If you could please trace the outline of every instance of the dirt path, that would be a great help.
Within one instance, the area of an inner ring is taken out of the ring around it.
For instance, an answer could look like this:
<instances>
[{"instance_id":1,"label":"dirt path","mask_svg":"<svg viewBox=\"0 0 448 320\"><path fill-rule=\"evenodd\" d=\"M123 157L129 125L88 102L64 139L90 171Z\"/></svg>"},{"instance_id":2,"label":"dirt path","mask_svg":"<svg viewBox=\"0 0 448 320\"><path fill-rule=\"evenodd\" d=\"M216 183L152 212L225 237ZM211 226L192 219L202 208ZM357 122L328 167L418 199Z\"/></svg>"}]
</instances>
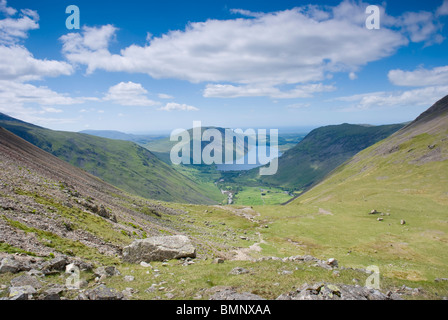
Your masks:
<instances>
[{"instance_id":1,"label":"dirt path","mask_svg":"<svg viewBox=\"0 0 448 320\"><path fill-rule=\"evenodd\" d=\"M259 238L259 242L254 244L251 246L247 248L241 248L233 251L235 254L231 260L238 261L251 261L256 259L251 256L251 253L258 253L262 251L262 249L259 244L267 244L267 242L263 240L263 239L260 233L258 233Z\"/></svg>"}]
</instances>

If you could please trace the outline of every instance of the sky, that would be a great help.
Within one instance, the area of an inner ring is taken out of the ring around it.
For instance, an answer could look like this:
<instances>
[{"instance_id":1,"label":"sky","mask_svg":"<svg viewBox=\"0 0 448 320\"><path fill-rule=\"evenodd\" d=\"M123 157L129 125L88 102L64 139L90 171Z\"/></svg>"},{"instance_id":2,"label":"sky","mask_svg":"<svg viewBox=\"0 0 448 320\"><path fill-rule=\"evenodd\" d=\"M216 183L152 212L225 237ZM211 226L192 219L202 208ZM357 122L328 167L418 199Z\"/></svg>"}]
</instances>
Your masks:
<instances>
[{"instance_id":1,"label":"sky","mask_svg":"<svg viewBox=\"0 0 448 320\"><path fill-rule=\"evenodd\" d=\"M240 1L231 0L149 1L0 0L0 112L50 129L70 131L93 130L115 130L132 133L169 132L179 128L191 128L194 121L201 121L202 125L235 128L260 128L313 127L345 123L380 125L410 121L448 93L448 0L408 1L314 1L300 0ZM73 22L65 9L70 5L77 5L80 13L80 29L67 29L66 20ZM379 29L367 28L366 21L371 15L365 8L375 4L380 10Z\"/></svg>"}]
</instances>

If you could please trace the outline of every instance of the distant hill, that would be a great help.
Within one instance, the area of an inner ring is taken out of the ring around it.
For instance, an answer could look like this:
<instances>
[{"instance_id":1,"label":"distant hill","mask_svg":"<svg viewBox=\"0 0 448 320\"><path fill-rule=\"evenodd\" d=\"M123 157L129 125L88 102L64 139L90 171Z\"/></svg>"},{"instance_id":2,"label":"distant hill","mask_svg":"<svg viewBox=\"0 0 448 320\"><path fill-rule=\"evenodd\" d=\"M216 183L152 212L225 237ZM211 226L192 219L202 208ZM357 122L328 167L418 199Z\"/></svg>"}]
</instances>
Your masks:
<instances>
[{"instance_id":1,"label":"distant hill","mask_svg":"<svg viewBox=\"0 0 448 320\"><path fill-rule=\"evenodd\" d=\"M81 168L115 186L131 193L147 198L167 201L212 204L218 202L204 194L208 190L202 190L195 182L181 174L159 159L149 151L132 142L106 139L85 134L50 130L40 127L0 114L0 126L40 148L77 167Z\"/></svg>"},{"instance_id":2,"label":"distant hill","mask_svg":"<svg viewBox=\"0 0 448 320\"><path fill-rule=\"evenodd\" d=\"M363 125L344 124L323 127L316 129L311 132L300 142L294 147L286 151L279 160L278 171L274 176L258 176L258 170L253 170L240 176L237 180L254 179L260 183L265 185L269 185L298 190L305 189L318 182L333 170L360 151L386 138L404 126L404 124L387 125L379 126Z\"/></svg>"},{"instance_id":3,"label":"distant hill","mask_svg":"<svg viewBox=\"0 0 448 320\"><path fill-rule=\"evenodd\" d=\"M139 144L143 144L148 143L155 140L161 139L166 137L166 135L139 135L124 133L119 131L109 130L84 130L79 132L82 133L105 138L117 140L131 141Z\"/></svg>"}]
</instances>

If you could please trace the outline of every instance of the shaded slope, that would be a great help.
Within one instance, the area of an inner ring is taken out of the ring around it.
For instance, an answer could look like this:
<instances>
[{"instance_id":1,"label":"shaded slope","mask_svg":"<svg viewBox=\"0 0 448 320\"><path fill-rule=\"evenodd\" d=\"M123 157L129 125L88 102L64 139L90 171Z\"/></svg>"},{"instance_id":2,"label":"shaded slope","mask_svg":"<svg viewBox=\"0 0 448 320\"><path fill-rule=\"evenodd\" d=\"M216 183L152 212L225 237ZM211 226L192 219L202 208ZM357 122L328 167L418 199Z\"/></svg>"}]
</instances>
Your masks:
<instances>
[{"instance_id":1,"label":"shaded slope","mask_svg":"<svg viewBox=\"0 0 448 320\"><path fill-rule=\"evenodd\" d=\"M258 176L258 170L253 170L246 175L251 176L264 184L299 190L309 187L323 179L326 175L360 151L391 135L404 126L402 125L368 126L347 124L322 127L314 130L310 133L299 143L294 147L286 152L279 160L278 171L274 176Z\"/></svg>"},{"instance_id":2,"label":"shaded slope","mask_svg":"<svg viewBox=\"0 0 448 320\"><path fill-rule=\"evenodd\" d=\"M114 140L91 136L85 134L55 131L43 128L16 120L3 114L0 119L0 126L4 127L15 134L40 148L77 167L81 168L111 184L124 190L147 198L168 201L211 204L215 202L202 194L198 186L190 179L184 176L160 160L149 151L131 142Z\"/></svg>"}]
</instances>

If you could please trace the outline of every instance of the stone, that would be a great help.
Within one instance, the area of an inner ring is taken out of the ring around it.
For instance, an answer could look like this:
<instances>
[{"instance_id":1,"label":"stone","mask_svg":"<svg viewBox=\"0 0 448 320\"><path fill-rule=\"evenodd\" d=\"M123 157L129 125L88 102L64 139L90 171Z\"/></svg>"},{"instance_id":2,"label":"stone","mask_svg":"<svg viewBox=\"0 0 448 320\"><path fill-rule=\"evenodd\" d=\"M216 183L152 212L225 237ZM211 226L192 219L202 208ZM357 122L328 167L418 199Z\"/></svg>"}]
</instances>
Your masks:
<instances>
[{"instance_id":1,"label":"stone","mask_svg":"<svg viewBox=\"0 0 448 320\"><path fill-rule=\"evenodd\" d=\"M19 287L30 286L35 289L39 289L43 287L40 281L34 277L27 274L25 274L11 280L10 282L12 287Z\"/></svg>"},{"instance_id":2,"label":"stone","mask_svg":"<svg viewBox=\"0 0 448 320\"><path fill-rule=\"evenodd\" d=\"M53 259L43 264L42 271L44 274L48 274L57 271L57 272L64 271L67 264L69 264L68 258L64 256L60 256Z\"/></svg>"},{"instance_id":3,"label":"stone","mask_svg":"<svg viewBox=\"0 0 448 320\"><path fill-rule=\"evenodd\" d=\"M400 224L403 225L407 224L406 223L406 221L405 220L401 220Z\"/></svg>"},{"instance_id":4,"label":"stone","mask_svg":"<svg viewBox=\"0 0 448 320\"><path fill-rule=\"evenodd\" d=\"M356 285L357 286L345 285L338 285L319 283L312 285L305 284L294 292L280 295L276 300L391 300L400 299L399 297L390 295L390 296L384 294L376 290L370 289Z\"/></svg>"},{"instance_id":5,"label":"stone","mask_svg":"<svg viewBox=\"0 0 448 320\"><path fill-rule=\"evenodd\" d=\"M14 287L10 287L9 290L9 296L10 300L28 300L32 299L33 295L37 293L36 289L31 286L27 285L27 286Z\"/></svg>"},{"instance_id":6,"label":"stone","mask_svg":"<svg viewBox=\"0 0 448 320\"><path fill-rule=\"evenodd\" d=\"M239 267L235 267L237 268L232 269L229 274L232 275L238 275L245 274L249 273L249 270Z\"/></svg>"},{"instance_id":7,"label":"stone","mask_svg":"<svg viewBox=\"0 0 448 320\"><path fill-rule=\"evenodd\" d=\"M196 250L189 239L185 236L177 235L179 236L153 237L141 240L136 240L129 246L123 248L123 261L130 263L139 263L143 261L148 263L152 261L160 261L185 258L189 257L194 259L196 256Z\"/></svg>"},{"instance_id":8,"label":"stone","mask_svg":"<svg viewBox=\"0 0 448 320\"><path fill-rule=\"evenodd\" d=\"M331 258L325 263L330 266L336 268L338 267L338 262L335 258Z\"/></svg>"},{"instance_id":9,"label":"stone","mask_svg":"<svg viewBox=\"0 0 448 320\"><path fill-rule=\"evenodd\" d=\"M257 295L248 292L238 293L234 288L228 287L215 287L208 290L213 294L210 295L209 300L216 300L220 301L227 300L243 300L247 301L252 300L265 300L265 299Z\"/></svg>"},{"instance_id":10,"label":"stone","mask_svg":"<svg viewBox=\"0 0 448 320\"><path fill-rule=\"evenodd\" d=\"M220 264L224 263L224 259L220 258L217 258L213 260L213 264Z\"/></svg>"},{"instance_id":11,"label":"stone","mask_svg":"<svg viewBox=\"0 0 448 320\"><path fill-rule=\"evenodd\" d=\"M134 276L125 276L124 279L124 281L128 282L132 282L136 279L135 278Z\"/></svg>"},{"instance_id":12,"label":"stone","mask_svg":"<svg viewBox=\"0 0 448 320\"><path fill-rule=\"evenodd\" d=\"M372 215L380 213L376 210L372 210L369 214Z\"/></svg>"},{"instance_id":13,"label":"stone","mask_svg":"<svg viewBox=\"0 0 448 320\"><path fill-rule=\"evenodd\" d=\"M5 273L18 273L20 270L20 265L18 261L17 261L12 257L8 257L3 259L2 260L0 266L0 274Z\"/></svg>"},{"instance_id":14,"label":"stone","mask_svg":"<svg viewBox=\"0 0 448 320\"><path fill-rule=\"evenodd\" d=\"M146 268L152 268L151 264L147 263L143 261L139 264L143 267Z\"/></svg>"},{"instance_id":15,"label":"stone","mask_svg":"<svg viewBox=\"0 0 448 320\"><path fill-rule=\"evenodd\" d=\"M123 300L124 297L122 293L117 291L116 289L109 288L104 285L100 285L100 286L90 290L86 293L87 297L91 300Z\"/></svg>"},{"instance_id":16,"label":"stone","mask_svg":"<svg viewBox=\"0 0 448 320\"><path fill-rule=\"evenodd\" d=\"M108 266L104 267L100 267L94 270L94 275L101 279L102 277L105 278L121 275L121 274L117 268L113 266Z\"/></svg>"}]
</instances>

